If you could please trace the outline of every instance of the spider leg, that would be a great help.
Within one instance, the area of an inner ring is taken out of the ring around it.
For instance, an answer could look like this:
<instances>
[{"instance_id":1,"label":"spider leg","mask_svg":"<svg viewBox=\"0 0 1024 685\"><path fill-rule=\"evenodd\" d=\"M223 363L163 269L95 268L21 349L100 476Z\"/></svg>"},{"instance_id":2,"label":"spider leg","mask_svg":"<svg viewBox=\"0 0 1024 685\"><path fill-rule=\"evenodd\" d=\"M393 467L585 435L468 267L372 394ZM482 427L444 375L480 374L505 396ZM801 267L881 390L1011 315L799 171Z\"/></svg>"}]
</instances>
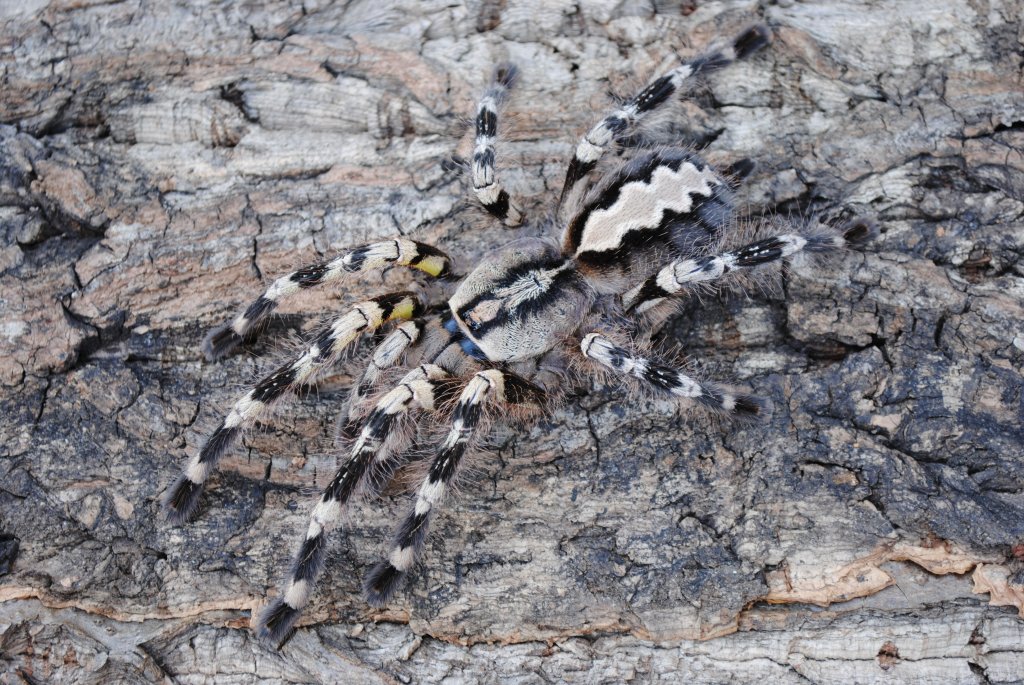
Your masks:
<instances>
[{"instance_id":1,"label":"spider leg","mask_svg":"<svg viewBox=\"0 0 1024 685\"><path fill-rule=\"evenodd\" d=\"M287 586L259 615L256 628L261 639L277 644L286 636L310 598L314 585L323 570L327 533L338 525L344 508L381 455L385 441L393 431L398 420L413 409L432 411L436 405L447 400L454 387L442 382L449 374L436 365L423 365L408 373L397 386L381 398L365 423L347 461L340 467L311 512L310 522L303 541L295 557Z\"/></svg>"},{"instance_id":2,"label":"spider leg","mask_svg":"<svg viewBox=\"0 0 1024 685\"><path fill-rule=\"evenodd\" d=\"M379 382L384 370L405 361L408 366L427 363L439 365L454 376L465 376L482 369L478 359L469 354L464 347L467 343L453 321L444 322L452 316L443 314L437 317L421 319L404 323L387 336L375 349L360 381L353 386L348 407L347 420L341 427L341 436L354 439L358 433L361 422L372 407L367 405L365 398Z\"/></svg>"},{"instance_id":3,"label":"spider leg","mask_svg":"<svg viewBox=\"0 0 1024 685\"><path fill-rule=\"evenodd\" d=\"M743 182L756 168L756 164L750 158L741 158L722 169L721 174L726 182L732 190L736 190L741 186Z\"/></svg>"},{"instance_id":4,"label":"spider leg","mask_svg":"<svg viewBox=\"0 0 1024 685\"><path fill-rule=\"evenodd\" d=\"M480 423L485 403L500 403L531 407L541 405L545 396L544 391L519 376L496 369L488 369L476 373L463 389L453 414L451 428L416 495L414 507L398 527L387 560L381 561L368 573L364 583L364 590L368 603L378 607L383 606L397 587L402 578L412 567L421 551L428 532L430 519L435 509L441 502L448 488L458 471L462 459Z\"/></svg>"},{"instance_id":5,"label":"spider leg","mask_svg":"<svg viewBox=\"0 0 1024 685\"><path fill-rule=\"evenodd\" d=\"M595 361L605 368L618 375L632 378L655 390L679 397L684 397L695 400L713 410L720 411L738 418L755 418L762 415L766 408L766 400L711 382L697 380L670 366L617 345L599 333L589 333L581 342L580 347L586 357Z\"/></svg>"},{"instance_id":6,"label":"spider leg","mask_svg":"<svg viewBox=\"0 0 1024 685\"><path fill-rule=\"evenodd\" d=\"M420 320L412 320L402 323L386 336L374 350L361 379L352 387L347 414L349 427L358 419L358 412L367 395L379 381L382 371L392 367L399 363L406 351L418 341L424 329L424 322Z\"/></svg>"},{"instance_id":7,"label":"spider leg","mask_svg":"<svg viewBox=\"0 0 1024 685\"><path fill-rule=\"evenodd\" d=\"M585 356L621 376L630 377L653 389L680 398L688 398L710 408L737 417L754 418L762 415L766 407L764 400L734 390L716 383L694 379L678 369L653 359L642 356L617 345L600 333L590 333L581 341L581 350Z\"/></svg>"},{"instance_id":8,"label":"spider leg","mask_svg":"<svg viewBox=\"0 0 1024 685\"><path fill-rule=\"evenodd\" d=\"M569 196L579 197L579 192L586 188L586 183L581 183L611 146L615 139L625 135L649 113L667 101L684 86L685 82L698 74L712 71L748 56L768 43L769 33L767 27L758 25L748 29L733 40L731 44L723 48L709 52L684 63L650 82L638 93L606 116L585 134L576 146L573 158L568 167L559 202L560 208Z\"/></svg>"},{"instance_id":9,"label":"spider leg","mask_svg":"<svg viewBox=\"0 0 1024 685\"><path fill-rule=\"evenodd\" d=\"M848 240L838 233L822 232L817 234L803 236L795 233L781 234L766 238L733 250L703 257L676 260L664 267L641 284L623 294L623 303L626 310L643 313L662 303L666 298L679 295L694 285L718 280L735 271L748 270L768 264L778 263L801 252L814 253L830 252L844 247Z\"/></svg>"},{"instance_id":10,"label":"spider leg","mask_svg":"<svg viewBox=\"0 0 1024 685\"><path fill-rule=\"evenodd\" d=\"M231 321L210 331L203 342L202 349L209 362L224 357L253 335L257 328L284 299L302 290L339 279L346 274L380 269L393 265L415 268L435 277L446 277L450 272L450 259L443 252L427 244L402 238L397 238L354 248L327 261L305 266L274 281L269 288Z\"/></svg>"},{"instance_id":11,"label":"spider leg","mask_svg":"<svg viewBox=\"0 0 1024 685\"><path fill-rule=\"evenodd\" d=\"M168 517L175 522L185 521L194 513L205 483L221 457L234 443L242 432L249 427L277 400L289 393L296 391L337 360L340 354L365 331L378 328L390 320L412 318L420 313L422 305L412 293L403 292L381 296L356 304L350 311L334 320L312 343L304 352L266 376L238 399L228 414L174 483L166 492L163 501Z\"/></svg>"},{"instance_id":12,"label":"spider leg","mask_svg":"<svg viewBox=\"0 0 1024 685\"><path fill-rule=\"evenodd\" d=\"M495 169L495 149L494 145L497 135L497 120L499 108L507 98L509 91L516 81L518 73L516 68L509 63L496 67L491 84L478 103L475 121L475 144L472 162L472 177L473 191L485 210L503 223L506 227L514 228L522 224L524 216L521 210L512 202L508 193L497 181Z\"/></svg>"}]
</instances>

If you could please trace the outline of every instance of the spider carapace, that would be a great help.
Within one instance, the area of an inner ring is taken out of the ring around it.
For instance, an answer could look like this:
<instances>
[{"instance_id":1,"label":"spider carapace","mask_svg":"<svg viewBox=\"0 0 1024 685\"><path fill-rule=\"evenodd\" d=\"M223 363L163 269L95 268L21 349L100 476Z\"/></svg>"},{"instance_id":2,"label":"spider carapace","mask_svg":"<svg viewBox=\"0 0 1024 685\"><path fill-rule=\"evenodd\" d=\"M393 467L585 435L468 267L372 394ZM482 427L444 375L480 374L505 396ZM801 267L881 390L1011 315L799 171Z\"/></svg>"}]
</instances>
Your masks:
<instances>
[{"instance_id":1,"label":"spider carapace","mask_svg":"<svg viewBox=\"0 0 1024 685\"><path fill-rule=\"evenodd\" d=\"M352 440L351 450L311 510L309 523L281 593L259 615L256 621L261 637L277 643L286 636L307 603L323 567L328 532L339 525L344 508L358 491L377 491L403 460L426 424L443 426L443 435L386 556L368 574L363 586L369 603L382 606L416 562L436 512L468 452L493 420L523 422L556 404L588 374L600 374L733 417L756 417L765 410L763 400L689 373L672 359L653 352L649 334L691 293L780 269L787 260L841 249L848 239L865 237L865 224L844 233L820 223L797 225L773 221L745 221L735 216L734 190L753 165L741 159L719 173L690 149L644 143L644 121L653 113L666 111L692 79L751 54L769 41L768 29L755 25L725 46L686 61L653 81L598 122L578 142L547 224L560 227L561 239L521 238L490 254L462 279L454 276L449 258L437 248L402 237L358 247L280 278L233 320L211 332L203 344L208 360L219 359L251 337L283 298L357 272L405 265L457 286L441 308L410 292L390 293L358 303L315 335L303 352L279 367L244 393L163 497L170 519L181 522L195 514L203 487L224 452L279 399L308 385L336 363L361 335L391 325L351 393L346 423ZM523 224L524 213L495 177L495 159L498 113L517 77L515 68L500 66L476 108L473 160L465 166L476 198L487 213L510 228Z\"/></svg>"}]
</instances>

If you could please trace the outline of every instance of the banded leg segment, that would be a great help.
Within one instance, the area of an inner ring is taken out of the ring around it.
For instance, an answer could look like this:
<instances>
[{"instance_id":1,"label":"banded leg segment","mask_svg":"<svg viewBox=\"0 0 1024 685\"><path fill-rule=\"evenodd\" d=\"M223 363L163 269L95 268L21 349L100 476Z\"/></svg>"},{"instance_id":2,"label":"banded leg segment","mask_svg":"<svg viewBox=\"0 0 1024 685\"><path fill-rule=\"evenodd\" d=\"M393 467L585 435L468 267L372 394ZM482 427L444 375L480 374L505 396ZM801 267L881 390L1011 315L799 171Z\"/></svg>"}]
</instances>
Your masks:
<instances>
[{"instance_id":1,"label":"banded leg segment","mask_svg":"<svg viewBox=\"0 0 1024 685\"><path fill-rule=\"evenodd\" d=\"M496 67L491 84L478 103L475 122L475 143L472 164L472 181L474 193L486 211L498 219L506 226L512 228L520 226L524 218L521 210L512 202L508 193L497 181L495 167L496 154L494 145L497 137L498 111L506 99L517 78L518 71L511 63Z\"/></svg>"},{"instance_id":2,"label":"banded leg segment","mask_svg":"<svg viewBox=\"0 0 1024 685\"><path fill-rule=\"evenodd\" d=\"M326 535L339 524L344 508L381 455L385 442L402 416L414 409L429 411L448 399L451 386L442 381L449 375L438 366L424 364L405 376L396 387L381 398L365 423L347 461L338 470L312 511L305 537L295 557L287 587L260 614L258 620L258 635L276 645L285 637L308 602L314 585L322 572L326 546Z\"/></svg>"},{"instance_id":3,"label":"banded leg segment","mask_svg":"<svg viewBox=\"0 0 1024 685\"><path fill-rule=\"evenodd\" d=\"M727 274L736 270L751 269L785 259L803 251L811 253L822 253L841 249L847 241L838 234L823 233L818 235L808 236L785 234L774 236L749 244L738 249L700 258L678 260L671 263L639 285L623 294L623 303L627 311L642 313L662 303L666 298L679 295L692 285L720 279Z\"/></svg>"},{"instance_id":4,"label":"banded leg segment","mask_svg":"<svg viewBox=\"0 0 1024 685\"><path fill-rule=\"evenodd\" d=\"M676 397L692 399L705 406L738 417L754 418L764 413L765 407L763 400L714 383L694 379L680 370L634 353L617 345L599 333L590 333L580 342L583 355L620 375L631 377L654 389Z\"/></svg>"},{"instance_id":5,"label":"banded leg segment","mask_svg":"<svg viewBox=\"0 0 1024 685\"><path fill-rule=\"evenodd\" d=\"M406 321L394 329L375 349L360 381L353 386L349 397L348 420L350 424L358 418L360 406L367 395L378 382L383 371L398 364L407 350L415 344L423 332L423 321Z\"/></svg>"},{"instance_id":6,"label":"banded leg segment","mask_svg":"<svg viewBox=\"0 0 1024 685\"><path fill-rule=\"evenodd\" d=\"M682 88L687 80L701 73L706 73L748 56L768 43L769 37L768 29L763 26L756 26L749 29L733 40L731 44L721 49L707 53L682 64L664 75L651 81L638 93L605 117L585 134L576 147L574 156L569 165L561 194L560 206L587 174L591 171L617 138L627 134L628 129L638 124L645 115L666 102Z\"/></svg>"},{"instance_id":7,"label":"banded leg segment","mask_svg":"<svg viewBox=\"0 0 1024 685\"><path fill-rule=\"evenodd\" d=\"M205 338L202 347L205 356L209 362L222 358L239 346L245 339L252 336L257 328L283 300L299 291L336 280L347 274L380 269L393 265L414 268L436 277L445 277L451 272L450 259L441 251L427 244L402 238L397 238L355 248L328 261L310 265L275 280L266 291L230 322L212 330Z\"/></svg>"},{"instance_id":8,"label":"banded leg segment","mask_svg":"<svg viewBox=\"0 0 1024 685\"><path fill-rule=\"evenodd\" d=\"M397 587L403 576L412 568L424 544L433 512L443 499L453 480L481 420L485 403L489 402L528 406L540 406L545 398L543 390L516 375L495 369L488 369L475 374L462 391L455 409L450 430L416 495L414 507L397 529L388 559L377 564L364 580L364 590L367 600L371 605L379 607L384 605Z\"/></svg>"},{"instance_id":9,"label":"banded leg segment","mask_svg":"<svg viewBox=\"0 0 1024 685\"><path fill-rule=\"evenodd\" d=\"M421 302L411 293L404 292L381 296L357 304L323 331L303 353L265 377L237 400L228 414L164 496L164 506L169 518L177 523L186 520L193 514L205 483L223 454L230 448L245 429L251 426L278 399L297 390L316 377L318 373L331 366L348 346L364 332L378 328L389 320L415 318L422 310Z\"/></svg>"}]
</instances>

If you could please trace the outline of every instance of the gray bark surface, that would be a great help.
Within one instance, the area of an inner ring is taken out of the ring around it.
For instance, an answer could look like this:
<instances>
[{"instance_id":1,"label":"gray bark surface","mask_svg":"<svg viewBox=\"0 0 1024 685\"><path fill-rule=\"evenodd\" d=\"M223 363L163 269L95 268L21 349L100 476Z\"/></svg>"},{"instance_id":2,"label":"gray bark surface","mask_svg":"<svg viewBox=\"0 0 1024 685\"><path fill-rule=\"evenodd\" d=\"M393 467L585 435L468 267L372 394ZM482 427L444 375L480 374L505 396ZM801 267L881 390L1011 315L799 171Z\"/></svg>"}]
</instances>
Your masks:
<instances>
[{"instance_id":1,"label":"gray bark surface","mask_svg":"<svg viewBox=\"0 0 1024 685\"><path fill-rule=\"evenodd\" d=\"M38 1L0 5L0 682L357 683L560 682L1007 683L1024 681L1024 264L1024 3L1017 0L782 2L278 2ZM439 245L467 266L514 234L482 219L442 161L454 151L492 64L512 59L523 71L504 120L499 172L533 218L550 206L577 137L608 108L607 91L626 95L677 52L687 55L758 20L774 28L773 46L712 78L681 105L677 133L720 164L748 156L759 166L740 194L750 211L872 217L882 229L876 241L818 268L795 268L774 292L712 297L691 305L662 332L712 376L734 379L773 401L774 415L764 426L733 426L595 382L535 427L500 432L437 523L422 566L385 611L368 609L358 587L408 502L400 486L354 509L298 630L279 652L253 640L249 617L278 586L308 516L309 495L334 467L333 428L349 379L342 368L317 392L291 403L228 455L194 523L176 528L160 520L158 497L247 382L329 312L410 280L395 272L313 292L281 313L261 341L220 363L201 361L202 334L258 295L271 277L347 246L400 233Z\"/></svg>"}]
</instances>

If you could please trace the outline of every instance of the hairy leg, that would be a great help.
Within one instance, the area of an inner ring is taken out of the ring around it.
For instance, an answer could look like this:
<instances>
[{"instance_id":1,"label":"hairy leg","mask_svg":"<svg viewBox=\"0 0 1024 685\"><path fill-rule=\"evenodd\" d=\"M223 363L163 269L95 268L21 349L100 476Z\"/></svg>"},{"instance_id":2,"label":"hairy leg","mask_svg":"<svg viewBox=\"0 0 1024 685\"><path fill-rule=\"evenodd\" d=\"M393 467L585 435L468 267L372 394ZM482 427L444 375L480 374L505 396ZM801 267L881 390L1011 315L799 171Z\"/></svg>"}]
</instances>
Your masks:
<instances>
[{"instance_id":1,"label":"hairy leg","mask_svg":"<svg viewBox=\"0 0 1024 685\"><path fill-rule=\"evenodd\" d=\"M716 383L697 380L677 368L627 349L616 344L600 333L590 333L581 341L581 349L585 357L596 362L619 376L631 378L650 388L674 397L691 399L706 407L736 417L754 418L762 415L765 409L765 401Z\"/></svg>"},{"instance_id":2,"label":"hairy leg","mask_svg":"<svg viewBox=\"0 0 1024 685\"><path fill-rule=\"evenodd\" d=\"M735 38L728 46L699 56L680 65L666 74L651 81L638 93L606 116L585 134L576 146L573 158L570 162L561 193L560 206L570 198L579 198L586 185L583 181L586 175L594 168L616 139L629 133L645 116L669 100L691 79L697 75L715 70L751 54L767 44L769 37L768 29L763 26L754 26Z\"/></svg>"},{"instance_id":3,"label":"hairy leg","mask_svg":"<svg viewBox=\"0 0 1024 685\"><path fill-rule=\"evenodd\" d=\"M380 456L383 445L404 415L413 410L433 411L436 405L444 401L454 388L442 382L449 375L437 365L423 365L408 373L396 387L382 397L365 422L347 460L338 470L313 509L305 536L296 554L288 581L282 592L259 615L257 622L259 637L275 644L280 643L290 630L309 600L315 583L322 572L326 546L326 535L339 524L343 510Z\"/></svg>"},{"instance_id":4,"label":"hairy leg","mask_svg":"<svg viewBox=\"0 0 1024 685\"><path fill-rule=\"evenodd\" d=\"M497 136L498 111L506 99L517 78L517 71L513 65L507 64L498 66L495 70L491 85L478 103L475 122L475 144L472 162L472 177L473 191L485 210L508 227L516 227L522 224L524 218L522 212L512 201L507 191L502 188L496 177L495 164L495 143Z\"/></svg>"},{"instance_id":5,"label":"hairy leg","mask_svg":"<svg viewBox=\"0 0 1024 685\"><path fill-rule=\"evenodd\" d=\"M820 254L836 251L847 245L847 239L837 231L821 230L803 235L796 232L774 235L736 249L701 257L675 260L623 295L623 304L627 311L643 313L661 304L668 298L685 294L698 285L712 283L735 273L773 265L780 266L787 259L802 253Z\"/></svg>"},{"instance_id":6,"label":"hairy leg","mask_svg":"<svg viewBox=\"0 0 1024 685\"><path fill-rule=\"evenodd\" d=\"M210 331L204 340L202 348L207 360L212 361L226 356L248 338L252 338L260 325L283 300L305 289L337 280L347 274L386 268L393 265L414 268L436 277L444 277L450 273L450 259L441 251L427 244L401 238L396 238L355 248L326 261L306 266L275 280L267 290L231 321Z\"/></svg>"},{"instance_id":7,"label":"hairy leg","mask_svg":"<svg viewBox=\"0 0 1024 685\"><path fill-rule=\"evenodd\" d=\"M457 473L462 460L478 428L486 404L539 406L544 400L544 392L533 384L513 374L495 369L489 369L476 373L463 389L454 411L451 428L417 493L414 506L397 529L388 558L375 566L366 577L363 587L367 600L372 606L381 606L387 602L403 577L412 567L421 551L429 529L429 523L435 509L439 506Z\"/></svg>"},{"instance_id":8,"label":"hairy leg","mask_svg":"<svg viewBox=\"0 0 1024 685\"><path fill-rule=\"evenodd\" d=\"M350 311L339 317L315 339L304 352L265 377L237 400L228 414L165 494L163 501L165 511L172 521L181 522L191 517L197 507L204 485L222 456L235 442L244 430L252 426L278 399L301 388L336 361L345 349L366 331L376 329L389 320L413 318L423 309L420 302L413 294L405 292L381 296L355 305Z\"/></svg>"}]
</instances>

